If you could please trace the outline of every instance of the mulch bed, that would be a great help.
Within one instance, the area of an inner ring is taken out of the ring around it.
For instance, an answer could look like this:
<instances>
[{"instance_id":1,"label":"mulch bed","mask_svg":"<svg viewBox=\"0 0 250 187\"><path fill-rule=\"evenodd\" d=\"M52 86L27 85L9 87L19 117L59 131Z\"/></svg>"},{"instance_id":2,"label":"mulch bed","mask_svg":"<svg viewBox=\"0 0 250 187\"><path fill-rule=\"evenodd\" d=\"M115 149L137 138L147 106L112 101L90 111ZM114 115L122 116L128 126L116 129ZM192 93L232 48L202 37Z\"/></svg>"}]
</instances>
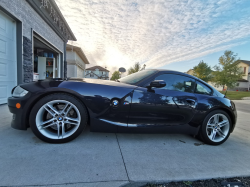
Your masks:
<instances>
[{"instance_id":1,"label":"mulch bed","mask_svg":"<svg viewBox=\"0 0 250 187\"><path fill-rule=\"evenodd\" d=\"M250 187L250 177L234 177L236 178L218 179L201 180L195 181L185 181L179 182L161 183L149 183L145 185L141 186L142 187Z\"/></svg>"}]
</instances>

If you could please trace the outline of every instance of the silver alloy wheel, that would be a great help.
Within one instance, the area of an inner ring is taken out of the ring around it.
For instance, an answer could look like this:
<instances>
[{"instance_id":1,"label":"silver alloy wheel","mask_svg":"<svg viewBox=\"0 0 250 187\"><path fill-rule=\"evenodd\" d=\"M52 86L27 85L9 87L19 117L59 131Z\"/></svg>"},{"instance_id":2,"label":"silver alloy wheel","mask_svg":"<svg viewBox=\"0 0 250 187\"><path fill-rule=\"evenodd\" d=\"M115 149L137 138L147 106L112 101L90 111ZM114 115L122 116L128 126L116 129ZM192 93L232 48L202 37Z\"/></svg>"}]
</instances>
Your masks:
<instances>
[{"instance_id":1,"label":"silver alloy wheel","mask_svg":"<svg viewBox=\"0 0 250 187\"><path fill-rule=\"evenodd\" d=\"M206 129L207 135L210 140L214 142L220 142L224 140L227 136L229 132L230 126L228 118L225 115L221 114L216 114L212 116L208 121Z\"/></svg>"},{"instance_id":2,"label":"silver alloy wheel","mask_svg":"<svg viewBox=\"0 0 250 187\"><path fill-rule=\"evenodd\" d=\"M43 105L39 110L36 115L36 124L38 131L46 137L52 139L64 139L74 134L80 125L81 120L81 116L79 111L77 107L75 105L68 101L64 100L53 100Z\"/></svg>"}]
</instances>

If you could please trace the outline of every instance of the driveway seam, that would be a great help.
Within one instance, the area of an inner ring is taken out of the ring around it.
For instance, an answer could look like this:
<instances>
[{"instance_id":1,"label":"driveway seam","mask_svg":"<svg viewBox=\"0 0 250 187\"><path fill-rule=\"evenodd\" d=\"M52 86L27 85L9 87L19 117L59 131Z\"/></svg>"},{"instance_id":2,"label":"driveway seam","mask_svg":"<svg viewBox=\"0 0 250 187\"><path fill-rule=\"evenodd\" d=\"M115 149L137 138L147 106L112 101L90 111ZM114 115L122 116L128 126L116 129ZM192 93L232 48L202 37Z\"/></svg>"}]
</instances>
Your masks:
<instances>
[{"instance_id":1,"label":"driveway seam","mask_svg":"<svg viewBox=\"0 0 250 187\"><path fill-rule=\"evenodd\" d=\"M117 141L120 151L124 165L127 176L129 183L130 181L130 180L126 166L123 155L121 149L117 135L117 133L115 133Z\"/></svg>"}]
</instances>

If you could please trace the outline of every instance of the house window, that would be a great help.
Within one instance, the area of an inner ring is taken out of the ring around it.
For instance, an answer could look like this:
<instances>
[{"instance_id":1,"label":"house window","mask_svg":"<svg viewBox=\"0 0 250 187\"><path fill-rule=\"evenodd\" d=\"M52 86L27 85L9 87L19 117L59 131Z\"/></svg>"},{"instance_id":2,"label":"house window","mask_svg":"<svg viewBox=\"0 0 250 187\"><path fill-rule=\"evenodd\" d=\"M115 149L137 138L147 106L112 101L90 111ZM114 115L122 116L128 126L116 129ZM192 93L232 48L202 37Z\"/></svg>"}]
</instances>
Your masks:
<instances>
[{"instance_id":1,"label":"house window","mask_svg":"<svg viewBox=\"0 0 250 187\"><path fill-rule=\"evenodd\" d=\"M246 74L246 67L244 67L244 74Z\"/></svg>"},{"instance_id":2,"label":"house window","mask_svg":"<svg viewBox=\"0 0 250 187\"><path fill-rule=\"evenodd\" d=\"M93 75L91 72L90 77L94 77L94 73Z\"/></svg>"}]
</instances>

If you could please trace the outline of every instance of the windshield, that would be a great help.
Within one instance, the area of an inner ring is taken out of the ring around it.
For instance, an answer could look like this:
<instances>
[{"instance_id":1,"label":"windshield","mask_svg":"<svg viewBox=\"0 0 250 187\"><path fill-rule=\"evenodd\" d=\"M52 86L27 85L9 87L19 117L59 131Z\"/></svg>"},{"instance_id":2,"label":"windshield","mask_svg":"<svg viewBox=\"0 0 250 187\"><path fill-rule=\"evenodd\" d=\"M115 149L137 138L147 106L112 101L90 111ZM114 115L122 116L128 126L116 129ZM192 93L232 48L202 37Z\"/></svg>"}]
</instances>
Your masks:
<instances>
[{"instance_id":1,"label":"windshield","mask_svg":"<svg viewBox=\"0 0 250 187\"><path fill-rule=\"evenodd\" d=\"M129 75L120 79L119 78L119 82L130 84L134 85L135 84L139 82L145 78L155 73L156 72L158 71L156 70L142 70L144 71L140 71Z\"/></svg>"}]
</instances>

